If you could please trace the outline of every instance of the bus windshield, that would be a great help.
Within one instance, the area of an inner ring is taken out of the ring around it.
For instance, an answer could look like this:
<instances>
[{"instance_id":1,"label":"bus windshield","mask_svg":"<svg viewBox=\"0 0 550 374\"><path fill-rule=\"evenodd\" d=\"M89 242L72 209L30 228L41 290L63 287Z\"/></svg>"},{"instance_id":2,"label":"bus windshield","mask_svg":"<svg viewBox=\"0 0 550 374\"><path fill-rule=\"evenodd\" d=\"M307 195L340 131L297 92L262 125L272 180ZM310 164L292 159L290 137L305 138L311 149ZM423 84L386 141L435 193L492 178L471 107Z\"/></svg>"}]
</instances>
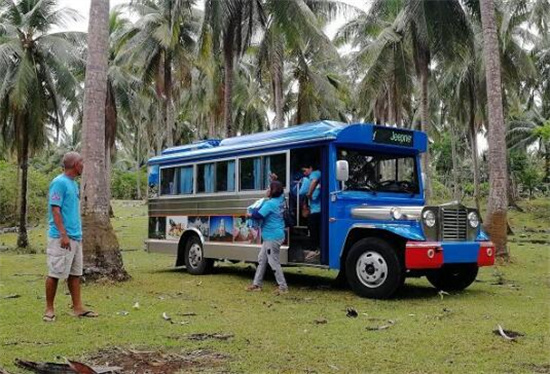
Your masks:
<instances>
[{"instance_id":1,"label":"bus windshield","mask_svg":"<svg viewBox=\"0 0 550 374\"><path fill-rule=\"evenodd\" d=\"M349 167L349 178L344 189L352 191L389 192L417 194L419 190L418 176L416 170L416 157L411 155L382 154L361 150L343 148L338 150L338 159L348 161Z\"/></svg>"}]
</instances>

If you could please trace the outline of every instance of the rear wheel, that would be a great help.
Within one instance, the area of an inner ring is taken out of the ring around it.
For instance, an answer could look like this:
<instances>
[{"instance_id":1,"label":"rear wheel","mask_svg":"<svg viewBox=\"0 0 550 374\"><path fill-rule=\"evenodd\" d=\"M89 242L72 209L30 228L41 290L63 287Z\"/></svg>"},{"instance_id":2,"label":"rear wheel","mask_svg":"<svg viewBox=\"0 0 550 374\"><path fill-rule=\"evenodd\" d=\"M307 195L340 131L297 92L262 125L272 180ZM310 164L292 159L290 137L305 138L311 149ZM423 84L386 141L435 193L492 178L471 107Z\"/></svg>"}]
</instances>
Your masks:
<instances>
[{"instance_id":1,"label":"rear wheel","mask_svg":"<svg viewBox=\"0 0 550 374\"><path fill-rule=\"evenodd\" d=\"M477 264L455 264L453 265L447 265L442 267L442 268L429 273L426 276L429 282L435 287L440 290L449 291L459 291L464 289L471 285L476 279L478 272L478 268Z\"/></svg>"},{"instance_id":2,"label":"rear wheel","mask_svg":"<svg viewBox=\"0 0 550 374\"><path fill-rule=\"evenodd\" d=\"M214 264L214 260L205 258L202 244L199 238L194 235L187 240L185 250L184 258L187 271L191 274L198 275L206 274L211 272Z\"/></svg>"},{"instance_id":3,"label":"rear wheel","mask_svg":"<svg viewBox=\"0 0 550 374\"><path fill-rule=\"evenodd\" d=\"M376 238L366 238L359 241L353 245L346 259L346 273L348 282L353 291L359 295L368 298L383 299L391 297L403 283L404 277L404 271L396 250L389 245L386 241Z\"/></svg>"}]
</instances>

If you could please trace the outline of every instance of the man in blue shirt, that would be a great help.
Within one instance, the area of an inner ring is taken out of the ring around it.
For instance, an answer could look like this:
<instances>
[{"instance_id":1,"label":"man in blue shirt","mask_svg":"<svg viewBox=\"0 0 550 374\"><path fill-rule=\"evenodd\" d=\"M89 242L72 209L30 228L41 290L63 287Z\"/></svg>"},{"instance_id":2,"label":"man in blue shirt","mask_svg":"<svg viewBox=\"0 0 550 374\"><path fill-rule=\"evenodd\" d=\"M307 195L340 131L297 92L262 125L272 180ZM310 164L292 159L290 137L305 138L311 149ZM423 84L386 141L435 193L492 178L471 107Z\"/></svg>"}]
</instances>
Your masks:
<instances>
[{"instance_id":1,"label":"man in blue shirt","mask_svg":"<svg viewBox=\"0 0 550 374\"><path fill-rule=\"evenodd\" d=\"M48 276L46 280L46 308L43 318L45 322L55 322L54 301L59 279L66 279L72 300L72 307L75 315L81 317L97 317L96 313L84 309L80 293L80 279L83 269L82 238L82 229L80 213L79 187L74 179L82 174L83 166L83 160L79 153L69 152L63 156L64 172L55 178L50 184L48 209L49 217L48 243L47 250Z\"/></svg>"},{"instance_id":2,"label":"man in blue shirt","mask_svg":"<svg viewBox=\"0 0 550 374\"><path fill-rule=\"evenodd\" d=\"M307 251L305 258L307 261L318 262L320 258L320 241L321 209L321 172L311 164L307 164L302 167L302 170L304 176L300 190L300 197L307 197L309 203L310 213L308 220L308 225L310 233L310 237L313 251Z\"/></svg>"}]
</instances>

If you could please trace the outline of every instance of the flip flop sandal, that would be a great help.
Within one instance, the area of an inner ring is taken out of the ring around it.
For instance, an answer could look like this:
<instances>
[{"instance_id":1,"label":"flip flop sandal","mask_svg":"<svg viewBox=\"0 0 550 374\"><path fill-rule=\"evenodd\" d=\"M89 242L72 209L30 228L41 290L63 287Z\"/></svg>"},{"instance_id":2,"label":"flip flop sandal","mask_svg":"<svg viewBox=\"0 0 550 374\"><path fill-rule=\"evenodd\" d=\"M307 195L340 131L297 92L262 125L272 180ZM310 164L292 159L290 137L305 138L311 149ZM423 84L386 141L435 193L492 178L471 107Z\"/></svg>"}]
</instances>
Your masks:
<instances>
[{"instance_id":1,"label":"flip flop sandal","mask_svg":"<svg viewBox=\"0 0 550 374\"><path fill-rule=\"evenodd\" d=\"M76 316L80 318L94 318L98 317L98 314L90 310L89 310L87 311L86 311L77 315Z\"/></svg>"},{"instance_id":2,"label":"flip flop sandal","mask_svg":"<svg viewBox=\"0 0 550 374\"><path fill-rule=\"evenodd\" d=\"M43 317L43 321L46 322L50 323L51 322L55 322L56 318L56 316L54 315L44 315Z\"/></svg>"}]
</instances>

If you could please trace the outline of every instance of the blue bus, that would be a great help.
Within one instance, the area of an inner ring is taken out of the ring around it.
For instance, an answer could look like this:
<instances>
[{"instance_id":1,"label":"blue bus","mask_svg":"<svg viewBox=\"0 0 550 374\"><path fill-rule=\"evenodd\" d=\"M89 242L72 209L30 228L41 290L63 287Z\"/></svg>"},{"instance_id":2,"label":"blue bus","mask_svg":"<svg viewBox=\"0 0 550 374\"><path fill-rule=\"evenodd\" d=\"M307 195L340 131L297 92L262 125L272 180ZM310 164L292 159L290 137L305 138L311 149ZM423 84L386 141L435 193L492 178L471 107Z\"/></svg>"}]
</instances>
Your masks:
<instances>
[{"instance_id":1,"label":"blue bus","mask_svg":"<svg viewBox=\"0 0 550 374\"><path fill-rule=\"evenodd\" d=\"M330 121L321 121L283 129L219 140L212 139L170 148L148 161L148 200L149 232L146 244L148 251L172 254L176 257L175 266L185 266L190 274L205 274L211 270L216 260L255 262L261 245L260 230L248 224L245 216L247 208L263 196L273 174L283 183L290 211L295 218L287 231L287 237L281 249L282 265L307 266L339 270L339 279L345 280L357 295L370 298L389 298L403 285L405 278L424 276L437 288L443 290L463 290L475 280L479 267L494 265L494 246L482 230L479 212L455 202L441 205L426 205L420 155L427 150L427 136L424 132L367 124L346 124ZM304 199L297 193L302 179L301 171L306 167L318 168L321 209L317 237L313 237L307 213L301 206ZM318 243L319 257L309 261L304 254L311 253L313 243Z\"/></svg>"}]
</instances>

